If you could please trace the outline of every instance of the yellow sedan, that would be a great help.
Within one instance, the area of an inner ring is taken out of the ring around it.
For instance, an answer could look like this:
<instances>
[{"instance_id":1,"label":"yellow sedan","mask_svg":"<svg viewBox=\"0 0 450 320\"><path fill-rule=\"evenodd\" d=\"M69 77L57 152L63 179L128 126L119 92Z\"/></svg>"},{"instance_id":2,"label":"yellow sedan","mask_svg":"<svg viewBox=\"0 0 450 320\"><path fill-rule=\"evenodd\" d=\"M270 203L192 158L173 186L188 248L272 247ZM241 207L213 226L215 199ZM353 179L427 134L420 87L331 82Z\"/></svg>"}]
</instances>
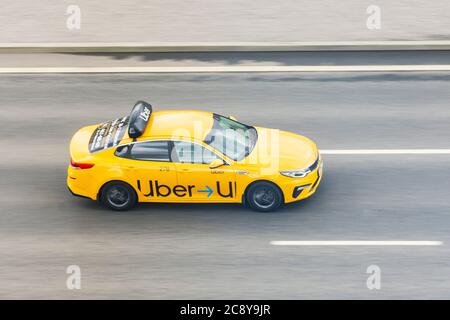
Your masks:
<instances>
[{"instance_id":1,"label":"yellow sedan","mask_svg":"<svg viewBox=\"0 0 450 320\"><path fill-rule=\"evenodd\" d=\"M283 204L307 198L315 192L322 177L322 159L314 142L303 136L284 131L246 125L233 118L209 112L187 110L153 111L151 105L143 101L138 101L129 115L112 121L81 128L73 137L70 144L71 161L68 170L67 183L70 191L75 195L97 200L113 210L128 210L139 202L214 203L242 203L257 211L274 211Z\"/></svg>"}]
</instances>

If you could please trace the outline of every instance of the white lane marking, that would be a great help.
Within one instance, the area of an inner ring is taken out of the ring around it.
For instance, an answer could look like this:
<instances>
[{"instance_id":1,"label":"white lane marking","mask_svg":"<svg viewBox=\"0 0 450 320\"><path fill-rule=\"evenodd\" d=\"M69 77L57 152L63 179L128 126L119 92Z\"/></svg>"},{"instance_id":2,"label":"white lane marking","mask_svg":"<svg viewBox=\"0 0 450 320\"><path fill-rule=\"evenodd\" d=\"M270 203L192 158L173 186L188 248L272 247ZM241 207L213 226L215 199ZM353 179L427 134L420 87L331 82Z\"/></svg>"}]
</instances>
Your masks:
<instances>
[{"instance_id":1,"label":"white lane marking","mask_svg":"<svg viewBox=\"0 0 450 320\"><path fill-rule=\"evenodd\" d=\"M375 155L379 154L381 155L385 154L389 155L398 154L450 154L450 149L346 149L339 149L333 150L320 150L320 154L339 155Z\"/></svg>"},{"instance_id":2,"label":"white lane marking","mask_svg":"<svg viewBox=\"0 0 450 320\"><path fill-rule=\"evenodd\" d=\"M360 65L356 66L212 66L180 67L6 67L0 68L0 73L5 74L40 73L212 73L245 72L249 73L254 72L388 72L411 71L450 71L450 65Z\"/></svg>"},{"instance_id":3,"label":"white lane marking","mask_svg":"<svg viewBox=\"0 0 450 320\"><path fill-rule=\"evenodd\" d=\"M446 50L450 49L450 41L446 40L436 40L430 41L416 40L412 40L393 41L390 40L386 41L311 41L301 42L297 41L293 42L80 42L76 43L72 42L40 43L0 43L0 52L7 52L110 52L212 52L217 51L221 52L226 51L230 52L261 51L341 51L356 50L360 51L375 50Z\"/></svg>"},{"instance_id":4,"label":"white lane marking","mask_svg":"<svg viewBox=\"0 0 450 320\"><path fill-rule=\"evenodd\" d=\"M444 243L440 241L271 241L270 244L280 246L439 246Z\"/></svg>"}]
</instances>

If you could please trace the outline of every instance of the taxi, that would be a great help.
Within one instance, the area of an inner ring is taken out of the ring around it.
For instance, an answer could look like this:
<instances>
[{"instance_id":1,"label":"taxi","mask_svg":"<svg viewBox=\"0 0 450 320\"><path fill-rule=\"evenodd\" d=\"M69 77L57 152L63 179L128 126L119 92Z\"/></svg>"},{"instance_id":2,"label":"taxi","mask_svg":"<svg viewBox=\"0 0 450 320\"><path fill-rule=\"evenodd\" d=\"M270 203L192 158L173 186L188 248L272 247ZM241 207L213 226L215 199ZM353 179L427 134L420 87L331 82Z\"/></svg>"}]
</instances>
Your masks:
<instances>
[{"instance_id":1,"label":"taxi","mask_svg":"<svg viewBox=\"0 0 450 320\"><path fill-rule=\"evenodd\" d=\"M257 211L274 211L284 204L304 199L314 194L322 178L322 160L316 144L304 136L280 130L253 126L238 122L235 118L204 111L186 110L154 111L149 103L139 100L133 108L131 114L114 120L81 128L73 136L70 143L70 163L67 176L67 185L72 194L99 201L109 209L121 211L130 209L140 202L193 203L241 203Z\"/></svg>"}]
</instances>

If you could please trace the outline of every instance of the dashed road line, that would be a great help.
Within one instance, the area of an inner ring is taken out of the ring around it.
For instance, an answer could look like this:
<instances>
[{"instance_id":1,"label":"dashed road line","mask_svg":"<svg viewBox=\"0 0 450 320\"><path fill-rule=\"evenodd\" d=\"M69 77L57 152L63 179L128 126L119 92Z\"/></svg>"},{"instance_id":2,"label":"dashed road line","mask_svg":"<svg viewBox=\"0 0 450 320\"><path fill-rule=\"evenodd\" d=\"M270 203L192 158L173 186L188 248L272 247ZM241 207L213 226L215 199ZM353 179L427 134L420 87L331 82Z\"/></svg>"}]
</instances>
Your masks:
<instances>
[{"instance_id":1,"label":"dashed road line","mask_svg":"<svg viewBox=\"0 0 450 320\"><path fill-rule=\"evenodd\" d=\"M412 154L450 154L450 149L333 149L335 150L328 149L319 150L321 154L334 155L391 155Z\"/></svg>"},{"instance_id":2,"label":"dashed road line","mask_svg":"<svg viewBox=\"0 0 450 320\"><path fill-rule=\"evenodd\" d=\"M347 240L343 241L339 240L337 241L333 241L327 240L329 241L271 241L269 244L279 246L440 246L444 243L441 241L367 241L353 240L349 241Z\"/></svg>"}]
</instances>

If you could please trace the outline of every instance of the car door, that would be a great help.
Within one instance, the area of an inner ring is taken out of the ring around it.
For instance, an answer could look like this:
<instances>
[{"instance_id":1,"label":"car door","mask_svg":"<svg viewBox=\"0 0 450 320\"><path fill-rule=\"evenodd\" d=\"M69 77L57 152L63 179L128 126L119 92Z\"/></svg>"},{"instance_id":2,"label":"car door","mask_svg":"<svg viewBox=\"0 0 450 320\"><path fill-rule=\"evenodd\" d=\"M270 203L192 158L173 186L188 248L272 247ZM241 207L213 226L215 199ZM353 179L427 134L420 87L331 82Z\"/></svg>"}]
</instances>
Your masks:
<instances>
[{"instance_id":1,"label":"car door","mask_svg":"<svg viewBox=\"0 0 450 320\"><path fill-rule=\"evenodd\" d=\"M129 177L138 191L139 201L154 202L175 201L178 197L174 194L173 190L177 183L176 167L170 158L171 142L166 140L154 140L134 143L127 146L127 149L121 150L118 147L119 157L122 154L123 159L121 165L123 169Z\"/></svg>"},{"instance_id":2,"label":"car door","mask_svg":"<svg viewBox=\"0 0 450 320\"><path fill-rule=\"evenodd\" d=\"M178 184L186 187L189 196L184 199L194 202L238 202L236 198L236 191L235 172L224 160L224 165L217 168L211 169L209 165L214 159L222 159L212 151L198 143L187 141L173 141L173 147L171 156L176 168Z\"/></svg>"}]
</instances>

